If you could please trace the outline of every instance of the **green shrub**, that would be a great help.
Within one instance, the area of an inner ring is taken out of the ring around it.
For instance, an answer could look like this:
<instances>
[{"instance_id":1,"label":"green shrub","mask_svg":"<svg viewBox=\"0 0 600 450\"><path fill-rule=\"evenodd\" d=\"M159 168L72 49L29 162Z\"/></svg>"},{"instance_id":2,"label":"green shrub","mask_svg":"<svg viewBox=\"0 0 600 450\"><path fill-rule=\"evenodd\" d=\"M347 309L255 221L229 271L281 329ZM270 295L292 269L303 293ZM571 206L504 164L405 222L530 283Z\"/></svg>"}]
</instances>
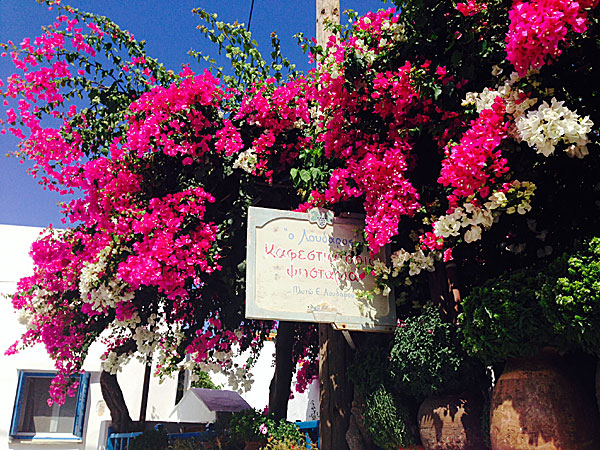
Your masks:
<instances>
[{"instance_id":1,"label":"green shrub","mask_svg":"<svg viewBox=\"0 0 600 450\"><path fill-rule=\"evenodd\" d=\"M364 414L364 423L372 438L374 443L385 450L390 450L414 444L415 440L414 434L410 427L411 421L406 405L401 404L391 391L382 384L373 392L367 396Z\"/></svg>"},{"instance_id":2,"label":"green shrub","mask_svg":"<svg viewBox=\"0 0 600 450\"><path fill-rule=\"evenodd\" d=\"M596 237L584 243L580 250L571 256L565 254L556 260L549 270L554 274L558 274L543 285L539 303L546 318L552 327L554 333L563 337L567 342L580 348L585 352L600 356L600 238Z\"/></svg>"},{"instance_id":3,"label":"green shrub","mask_svg":"<svg viewBox=\"0 0 600 450\"><path fill-rule=\"evenodd\" d=\"M560 256L550 264L540 268L531 268L508 273L496 279L490 280L480 287L474 289L463 301L462 323L465 349L487 363L499 362L514 357L526 357L536 353L545 345L553 345L565 350L577 349L600 356L600 238L595 237L586 242L574 252Z\"/></svg>"},{"instance_id":4,"label":"green shrub","mask_svg":"<svg viewBox=\"0 0 600 450\"><path fill-rule=\"evenodd\" d=\"M262 450L291 450L295 449L298 450L299 445L298 441L288 437L280 438L281 439L271 437L268 440L267 446ZM310 447L303 443L301 443L301 449L312 449L316 450L317 448L316 444L312 443L311 442Z\"/></svg>"},{"instance_id":5,"label":"green shrub","mask_svg":"<svg viewBox=\"0 0 600 450\"><path fill-rule=\"evenodd\" d=\"M536 269L525 269L506 274L496 279L490 280L480 287L474 289L462 302L463 310L460 318L464 339L463 344L468 353L477 357L486 363L500 362L512 357L523 357L530 356L538 352L540 348L554 341L552 329L539 302L540 292L543 286L548 280L548 275Z\"/></svg>"},{"instance_id":6,"label":"green shrub","mask_svg":"<svg viewBox=\"0 0 600 450\"><path fill-rule=\"evenodd\" d=\"M191 382L191 388L197 388L214 389L218 390L222 389L222 385L217 385L213 382L208 373L196 368L193 370L193 374L198 378Z\"/></svg>"},{"instance_id":7,"label":"green shrub","mask_svg":"<svg viewBox=\"0 0 600 450\"><path fill-rule=\"evenodd\" d=\"M228 427L230 436L234 441L249 442L263 442L266 444L267 437L261 432L260 428L262 424L270 423L268 417L260 412L253 409L248 409L232 415L229 421L229 425Z\"/></svg>"},{"instance_id":8,"label":"green shrub","mask_svg":"<svg viewBox=\"0 0 600 450\"><path fill-rule=\"evenodd\" d=\"M352 362L348 367L347 371L348 377L354 386L365 396L373 392L382 384L389 384L390 377L389 358L389 352L387 346L382 346L379 342L374 339L368 339L365 345L358 347Z\"/></svg>"},{"instance_id":9,"label":"green shrub","mask_svg":"<svg viewBox=\"0 0 600 450\"><path fill-rule=\"evenodd\" d=\"M305 444L306 442L305 436L301 433L296 425L286 421L282 420L278 422L274 422L275 426L271 429L267 429L267 435L277 441L293 441L297 443Z\"/></svg>"},{"instance_id":10,"label":"green shrub","mask_svg":"<svg viewBox=\"0 0 600 450\"><path fill-rule=\"evenodd\" d=\"M281 441L286 439L294 441L298 443L305 443L305 438L296 425L292 423L282 420L277 422L271 414L264 414L253 409L249 409L233 414L229 422L229 434L232 440L238 442L261 442L266 445L269 438Z\"/></svg>"},{"instance_id":11,"label":"green shrub","mask_svg":"<svg viewBox=\"0 0 600 450\"><path fill-rule=\"evenodd\" d=\"M161 427L160 428L146 431L132 439L132 440L129 444L129 450L167 450L168 444L168 438L167 431Z\"/></svg>"},{"instance_id":12,"label":"green shrub","mask_svg":"<svg viewBox=\"0 0 600 450\"><path fill-rule=\"evenodd\" d=\"M244 445L236 446L230 442L229 436L219 436L208 441L198 438L175 439L168 445L168 450L243 450Z\"/></svg>"},{"instance_id":13,"label":"green shrub","mask_svg":"<svg viewBox=\"0 0 600 450\"><path fill-rule=\"evenodd\" d=\"M385 449L393 449L413 443L416 427L416 408L411 408L406 400L401 402L399 394L394 391L391 378L389 358L389 344L383 340L381 336L371 336L357 349L352 363L348 368L348 377L353 384L365 398L364 423L374 443Z\"/></svg>"},{"instance_id":14,"label":"green shrub","mask_svg":"<svg viewBox=\"0 0 600 450\"><path fill-rule=\"evenodd\" d=\"M481 386L485 381L485 370L483 366L468 356L462 348L459 331L455 325L443 322L437 310L432 307L424 309L422 314L408 319L396 329L390 355L390 365L392 378L398 391L413 396L419 400L423 399L437 393L460 392L465 390L465 386L471 388Z\"/></svg>"}]
</instances>

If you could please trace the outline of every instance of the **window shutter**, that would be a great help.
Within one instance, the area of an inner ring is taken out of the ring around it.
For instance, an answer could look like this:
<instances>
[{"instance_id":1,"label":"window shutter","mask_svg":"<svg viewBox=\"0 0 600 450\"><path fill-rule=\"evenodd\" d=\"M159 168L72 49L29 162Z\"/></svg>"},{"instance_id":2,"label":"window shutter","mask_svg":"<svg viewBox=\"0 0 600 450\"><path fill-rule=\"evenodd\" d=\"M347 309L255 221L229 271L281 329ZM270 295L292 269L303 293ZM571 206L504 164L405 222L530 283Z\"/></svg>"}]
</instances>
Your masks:
<instances>
[{"instance_id":1,"label":"window shutter","mask_svg":"<svg viewBox=\"0 0 600 450\"><path fill-rule=\"evenodd\" d=\"M86 412L86 408L90 374L86 372L80 375L80 385L78 390L77 407L76 406L75 420L73 434L78 437L82 439L83 433L83 429Z\"/></svg>"},{"instance_id":2,"label":"window shutter","mask_svg":"<svg viewBox=\"0 0 600 450\"><path fill-rule=\"evenodd\" d=\"M10 434L12 436L18 433L19 420L22 406L23 402L23 392L25 388L25 372L19 372L18 386L15 400L15 404L13 410L13 414L11 423Z\"/></svg>"}]
</instances>

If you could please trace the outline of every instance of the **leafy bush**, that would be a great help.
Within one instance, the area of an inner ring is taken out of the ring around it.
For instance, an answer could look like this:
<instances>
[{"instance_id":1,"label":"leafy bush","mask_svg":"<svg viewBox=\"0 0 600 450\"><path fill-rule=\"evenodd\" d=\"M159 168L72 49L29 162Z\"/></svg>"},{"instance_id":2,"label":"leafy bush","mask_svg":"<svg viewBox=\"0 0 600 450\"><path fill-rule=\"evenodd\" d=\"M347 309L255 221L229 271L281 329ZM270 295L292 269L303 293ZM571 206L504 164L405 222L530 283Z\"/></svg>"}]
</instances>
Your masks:
<instances>
[{"instance_id":1,"label":"leafy bush","mask_svg":"<svg viewBox=\"0 0 600 450\"><path fill-rule=\"evenodd\" d=\"M404 446L414 442L414 438L416 427L416 409L411 407L406 401L402 401L394 390L390 372L389 351L381 336L373 336L367 338L366 342L357 349L352 363L348 368L348 377L353 384L365 398L364 423L374 443L385 449L391 448L395 449L399 446Z\"/></svg>"},{"instance_id":2,"label":"leafy bush","mask_svg":"<svg viewBox=\"0 0 600 450\"><path fill-rule=\"evenodd\" d=\"M277 441L283 441L287 439L299 443L305 443L305 439L303 435L295 424L282 420L277 422L271 414L265 414L253 409L249 409L233 414L229 422L229 435L233 441L244 442L261 442L266 445L270 437Z\"/></svg>"},{"instance_id":3,"label":"leafy bush","mask_svg":"<svg viewBox=\"0 0 600 450\"><path fill-rule=\"evenodd\" d=\"M267 439L265 435L261 431L261 425L265 424L269 421L268 417L260 412L253 409L248 409L232 415L229 421L229 433L232 439L237 441L248 442L253 441L266 443Z\"/></svg>"},{"instance_id":4,"label":"leafy bush","mask_svg":"<svg viewBox=\"0 0 600 450\"><path fill-rule=\"evenodd\" d=\"M463 301L463 311L461 318L464 340L463 345L468 352L487 363L503 361L512 357L525 357L537 353L541 347L553 341L553 334L550 326L539 303L539 294L542 287L547 281L547 275L535 269L527 269L513 272L487 282L480 287L474 289Z\"/></svg>"},{"instance_id":5,"label":"leafy bush","mask_svg":"<svg viewBox=\"0 0 600 450\"><path fill-rule=\"evenodd\" d=\"M539 303L546 318L552 327L554 333L560 335L570 343L579 347L586 352L600 356L600 238L594 237L583 245L581 249L572 256L564 255L556 260L550 268L551 272L559 276L548 281L543 285Z\"/></svg>"},{"instance_id":6,"label":"leafy bush","mask_svg":"<svg viewBox=\"0 0 600 450\"><path fill-rule=\"evenodd\" d=\"M395 331L393 344L390 353L390 361L391 373L396 388L401 392L415 397L420 400L436 393L464 390L465 385L473 386L473 382L477 382L476 386L485 381L485 368L468 356L462 348L458 330L456 325L442 321L438 312L434 307L424 308L422 315L409 318L400 326Z\"/></svg>"},{"instance_id":7,"label":"leafy bush","mask_svg":"<svg viewBox=\"0 0 600 450\"><path fill-rule=\"evenodd\" d=\"M217 385L213 382L208 373L201 370L196 366L192 371L194 378L191 382L191 387L195 388L216 389L222 389L222 385Z\"/></svg>"},{"instance_id":8,"label":"leafy bush","mask_svg":"<svg viewBox=\"0 0 600 450\"><path fill-rule=\"evenodd\" d=\"M390 378L389 359L389 353L387 347L381 345L373 339L368 339L366 343L358 348L354 356L353 362L349 366L347 370L348 377L355 387L365 396L375 391L382 383L387 384Z\"/></svg>"},{"instance_id":9,"label":"leafy bush","mask_svg":"<svg viewBox=\"0 0 600 450\"><path fill-rule=\"evenodd\" d=\"M129 444L129 450L166 450L168 446L168 437L167 432L162 426L157 429L149 430L134 438Z\"/></svg>"},{"instance_id":10,"label":"leafy bush","mask_svg":"<svg viewBox=\"0 0 600 450\"><path fill-rule=\"evenodd\" d=\"M381 384L374 392L367 396L366 401L366 407L364 413L364 423L372 438L374 443L386 450L390 450L409 445L413 445L415 441L414 433L410 428L411 419L408 413L409 408L399 402L390 390Z\"/></svg>"},{"instance_id":11,"label":"leafy bush","mask_svg":"<svg viewBox=\"0 0 600 450\"><path fill-rule=\"evenodd\" d=\"M555 345L567 350L575 347L598 356L600 347L600 237L591 239L570 255L564 254L542 268L531 268L506 274L475 289L463 300L463 311L462 318L465 350L487 363L502 361L512 357L525 357L536 353L545 345Z\"/></svg>"},{"instance_id":12,"label":"leafy bush","mask_svg":"<svg viewBox=\"0 0 600 450\"><path fill-rule=\"evenodd\" d=\"M236 446L231 443L229 437L225 436L218 436L208 441L198 438L174 439L168 446L167 450L242 450L245 445Z\"/></svg>"},{"instance_id":13,"label":"leafy bush","mask_svg":"<svg viewBox=\"0 0 600 450\"><path fill-rule=\"evenodd\" d=\"M286 436L282 438L269 438L267 445L263 450L290 450L294 449L298 450L298 441ZM302 449L306 448L313 449L317 449L317 445L311 442L310 447L306 447L305 443L301 443Z\"/></svg>"},{"instance_id":14,"label":"leafy bush","mask_svg":"<svg viewBox=\"0 0 600 450\"><path fill-rule=\"evenodd\" d=\"M282 420L278 422L273 421L275 425L271 429L267 428L267 435L279 441L287 441L285 440L293 441L299 443L305 444L305 436L301 433L296 425L286 421Z\"/></svg>"}]
</instances>

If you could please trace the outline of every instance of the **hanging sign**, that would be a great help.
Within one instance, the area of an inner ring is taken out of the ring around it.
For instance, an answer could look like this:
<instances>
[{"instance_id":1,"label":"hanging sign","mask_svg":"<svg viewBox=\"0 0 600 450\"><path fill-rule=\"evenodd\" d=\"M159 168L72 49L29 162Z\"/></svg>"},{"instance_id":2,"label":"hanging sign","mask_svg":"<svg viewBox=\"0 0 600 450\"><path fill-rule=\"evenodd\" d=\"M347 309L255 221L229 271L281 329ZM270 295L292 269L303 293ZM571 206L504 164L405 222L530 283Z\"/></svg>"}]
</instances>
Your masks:
<instances>
[{"instance_id":1,"label":"hanging sign","mask_svg":"<svg viewBox=\"0 0 600 450\"><path fill-rule=\"evenodd\" d=\"M365 249L359 256L351 253L354 244L362 240L360 231L364 228L364 219L354 216L334 217L333 212L316 208L304 213L254 207L249 207L248 219L246 286L246 318L331 323L338 329L369 331L390 331L396 326L395 307L389 295L376 295L370 299L360 293L374 290L375 282L370 273L376 260L385 261L386 256L383 251L372 258Z\"/></svg>"}]
</instances>

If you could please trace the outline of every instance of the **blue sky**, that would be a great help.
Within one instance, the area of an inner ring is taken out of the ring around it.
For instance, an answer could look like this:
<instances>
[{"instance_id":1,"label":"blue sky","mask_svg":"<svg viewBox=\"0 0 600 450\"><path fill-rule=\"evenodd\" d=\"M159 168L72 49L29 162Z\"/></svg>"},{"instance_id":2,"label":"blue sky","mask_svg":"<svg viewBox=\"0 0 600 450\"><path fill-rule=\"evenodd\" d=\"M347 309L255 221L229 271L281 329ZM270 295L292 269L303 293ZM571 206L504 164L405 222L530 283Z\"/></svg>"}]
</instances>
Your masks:
<instances>
[{"instance_id":1,"label":"blue sky","mask_svg":"<svg viewBox=\"0 0 600 450\"><path fill-rule=\"evenodd\" d=\"M183 63L194 63L186 53L192 48L211 54L217 54L210 42L205 41L196 29L199 20L190 13L193 8L200 7L210 12L216 12L222 21L247 23L250 10L251 0L179 0L170 2L155 0L102 0L74 1L62 0L74 7L109 17L121 27L133 33L137 40L146 40L148 54L158 59L168 68L178 70ZM25 168L16 158L3 156L15 148L17 141L9 135L0 136L0 223L17 225L46 226L51 223L59 228L61 215L56 204L61 200L60 196L43 190L41 186L25 172ZM307 57L301 52L292 36L300 31L309 37L315 36L315 0L255 0L251 30L261 50L269 51L270 33L275 30L281 39L283 53L303 71L309 68ZM24 37L36 37L40 32L40 27L53 21L55 12L37 4L34 0L0 0L0 42L11 40L18 44ZM341 9L352 9L361 13L386 7L381 0L341 0ZM6 58L0 58L0 78L5 79L12 71L11 62Z\"/></svg>"}]
</instances>

